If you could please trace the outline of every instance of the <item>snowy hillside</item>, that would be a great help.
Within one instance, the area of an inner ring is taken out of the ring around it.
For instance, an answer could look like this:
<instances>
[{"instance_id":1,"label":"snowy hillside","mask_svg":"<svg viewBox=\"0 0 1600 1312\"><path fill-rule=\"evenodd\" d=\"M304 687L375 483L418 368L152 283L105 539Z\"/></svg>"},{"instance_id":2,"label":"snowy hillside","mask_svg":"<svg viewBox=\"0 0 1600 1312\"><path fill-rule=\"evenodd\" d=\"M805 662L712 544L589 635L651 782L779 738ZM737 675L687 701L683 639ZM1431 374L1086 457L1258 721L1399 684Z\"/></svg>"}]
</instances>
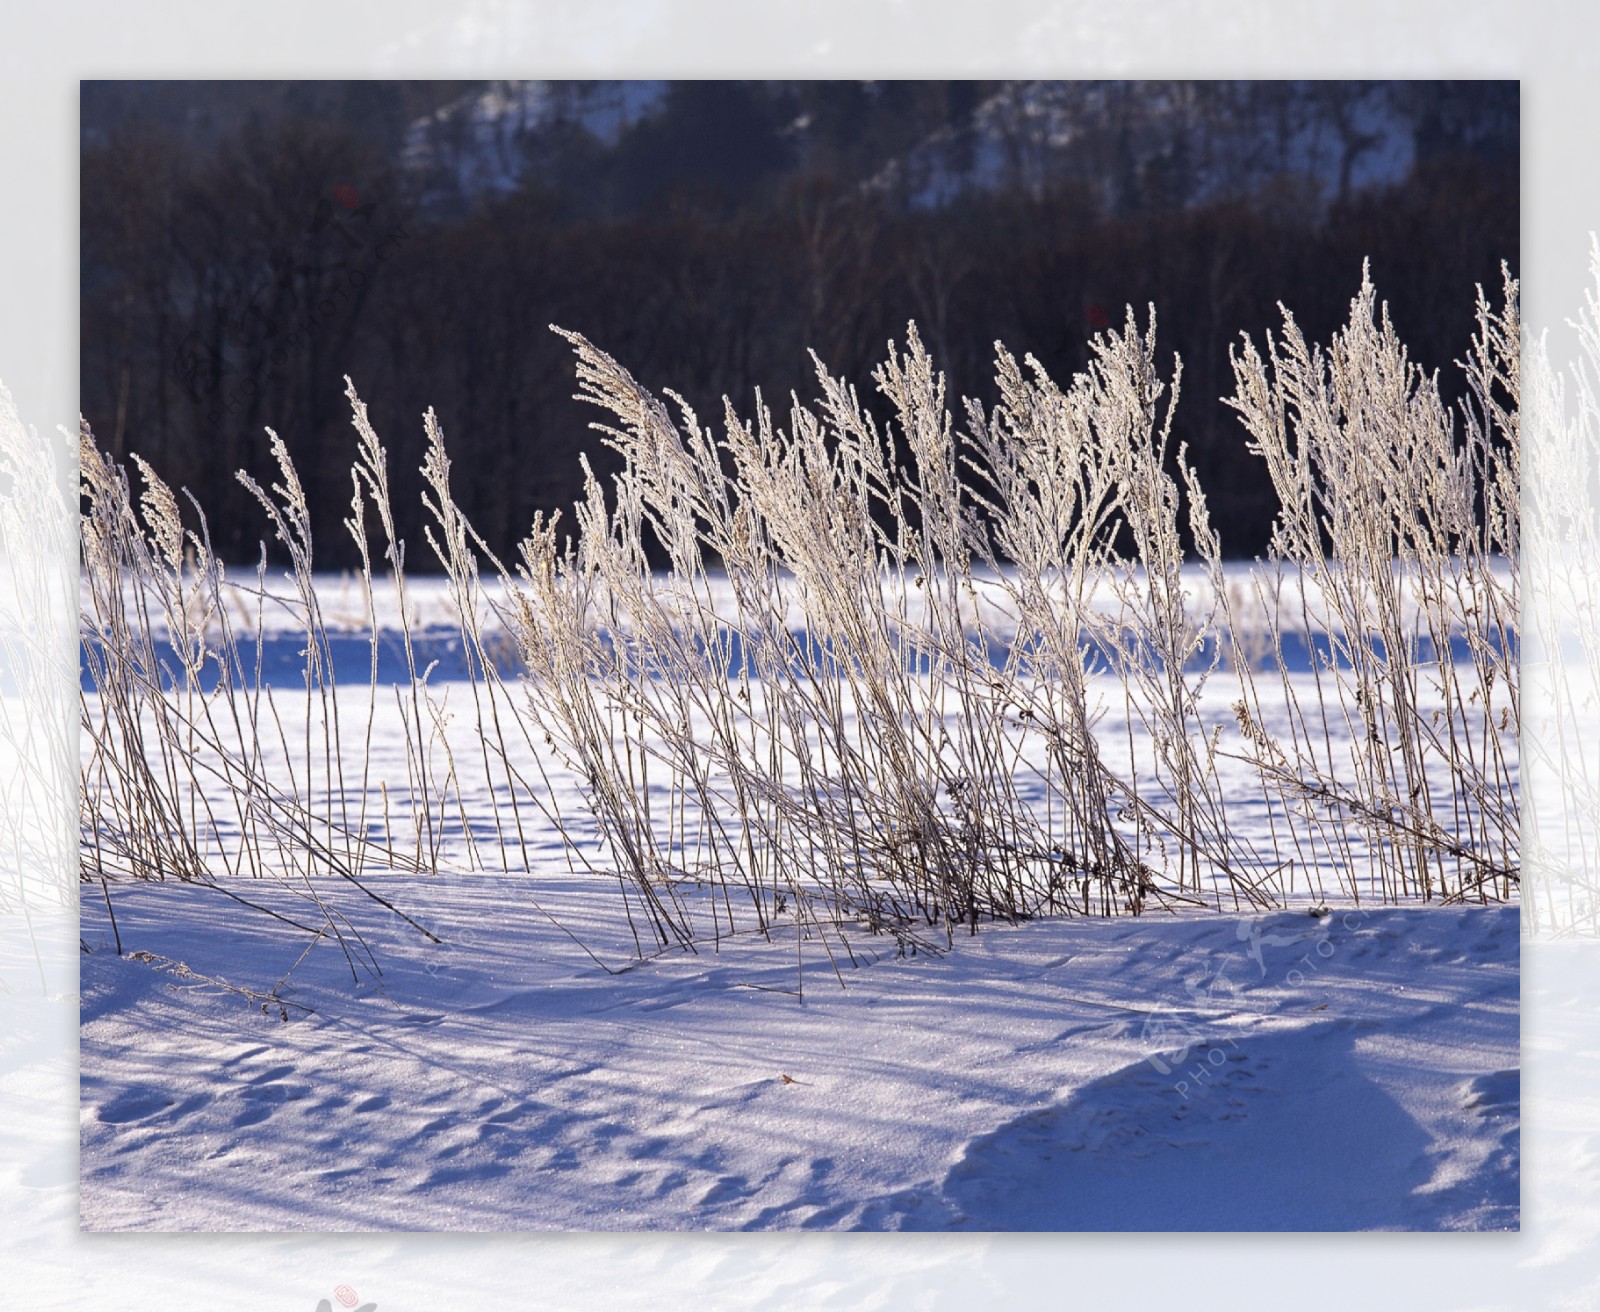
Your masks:
<instances>
[{"instance_id":1,"label":"snowy hillside","mask_svg":"<svg viewBox=\"0 0 1600 1312\"><path fill-rule=\"evenodd\" d=\"M1006 83L956 120L934 128L918 143L882 162L864 186L901 193L915 207L940 206L969 189L1041 191L1068 178L1095 178L1096 204L1107 213L1129 202L1129 187L1165 203L1193 205L1256 189L1282 173L1314 180L1324 195L1403 179L1416 156L1415 123L1375 83L1367 93L1330 101L1330 88L1316 84L1144 83L1088 81L1020 81ZM495 82L413 123L402 153L403 166L429 179L434 201L454 193L468 198L514 190L531 170L529 144L556 128L587 133L602 147L614 148L631 127L663 111L670 84L641 80L620 82ZM807 111L783 129L803 167L818 129L815 116Z\"/></svg>"}]
</instances>

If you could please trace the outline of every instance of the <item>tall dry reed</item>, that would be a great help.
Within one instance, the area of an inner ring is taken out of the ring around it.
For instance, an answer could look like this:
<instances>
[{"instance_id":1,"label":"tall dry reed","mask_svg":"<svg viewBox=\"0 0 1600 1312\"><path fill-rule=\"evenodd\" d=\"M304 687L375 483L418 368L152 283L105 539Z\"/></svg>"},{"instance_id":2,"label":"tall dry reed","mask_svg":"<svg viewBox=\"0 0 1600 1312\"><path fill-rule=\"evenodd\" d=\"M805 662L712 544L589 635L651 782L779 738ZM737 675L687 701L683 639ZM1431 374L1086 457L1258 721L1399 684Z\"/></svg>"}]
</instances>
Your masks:
<instances>
[{"instance_id":1,"label":"tall dry reed","mask_svg":"<svg viewBox=\"0 0 1600 1312\"><path fill-rule=\"evenodd\" d=\"M356 969L362 948L331 889L370 895L368 871L500 870L540 875L539 836L558 835L569 866L613 878L640 952L775 932L847 957L852 929L894 934L909 948L990 921L1200 905L1265 908L1296 890L1396 901L1511 897L1517 882L1519 340L1515 281L1497 311L1481 296L1459 415L1406 353L1367 280L1327 350L1307 343L1286 311L1282 338L1235 352L1235 407L1281 503L1270 552L1240 587L1174 425L1180 366L1163 375L1151 317L1096 336L1090 366L1064 386L998 348L996 408L966 402L962 427L914 327L873 376L886 419L816 360L816 399L776 414L759 394L747 416L727 402L718 432L672 393L657 399L602 350L573 333L580 387L621 467L605 485L590 471L569 533L540 516L509 563L492 554L455 503L442 425L424 417L426 540L445 581L466 677L440 685L409 622L406 545L398 537L385 450L352 386L357 443L349 517L371 654L365 679L337 679L303 489L283 442L269 435L280 478L268 489L244 476L289 563L280 581L263 557L244 586L213 555L203 515L136 458L144 493L82 433L83 852L85 876L189 881L249 902L247 876L279 879L306 900L300 931L339 938ZM299 687L275 687L263 674L268 608L287 608L303 642ZM404 770L375 772L376 725L396 724ZM397 627L405 679L380 680L380 643ZM451 693L470 702L467 736L450 734ZM392 589L399 625L380 613L379 587ZM576 779L577 810L550 765Z\"/></svg>"}]
</instances>

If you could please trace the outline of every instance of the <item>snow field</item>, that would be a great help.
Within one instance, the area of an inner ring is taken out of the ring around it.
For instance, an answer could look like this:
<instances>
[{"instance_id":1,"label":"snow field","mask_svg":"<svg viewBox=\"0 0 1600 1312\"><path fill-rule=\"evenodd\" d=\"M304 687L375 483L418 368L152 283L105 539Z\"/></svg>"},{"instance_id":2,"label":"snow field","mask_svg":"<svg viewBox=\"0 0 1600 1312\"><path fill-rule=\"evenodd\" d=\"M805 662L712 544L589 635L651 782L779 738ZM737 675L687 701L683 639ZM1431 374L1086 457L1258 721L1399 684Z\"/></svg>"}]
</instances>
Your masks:
<instances>
[{"instance_id":1,"label":"snow field","mask_svg":"<svg viewBox=\"0 0 1600 1312\"><path fill-rule=\"evenodd\" d=\"M120 891L114 903L125 953L151 957L117 960L104 910L85 898L82 970L82 1223L89 1229L1510 1229L1518 1222L1518 953L1515 908L1379 908L1313 917L1298 909L1255 918L1211 913L1106 921L1060 919L986 930L948 952L899 956L880 938L850 935L856 963L834 974L821 954L745 936L696 955L669 954L608 975L548 920L557 917L603 957L627 958L629 945L603 903L617 893L581 876L535 881L538 908L518 894L524 881L479 874L433 884L420 914L445 942L432 946L375 907L362 929L383 971L354 983L343 957L325 942L297 966L300 938L213 895L157 884ZM216 983L261 989L282 976L288 1018Z\"/></svg>"}]
</instances>

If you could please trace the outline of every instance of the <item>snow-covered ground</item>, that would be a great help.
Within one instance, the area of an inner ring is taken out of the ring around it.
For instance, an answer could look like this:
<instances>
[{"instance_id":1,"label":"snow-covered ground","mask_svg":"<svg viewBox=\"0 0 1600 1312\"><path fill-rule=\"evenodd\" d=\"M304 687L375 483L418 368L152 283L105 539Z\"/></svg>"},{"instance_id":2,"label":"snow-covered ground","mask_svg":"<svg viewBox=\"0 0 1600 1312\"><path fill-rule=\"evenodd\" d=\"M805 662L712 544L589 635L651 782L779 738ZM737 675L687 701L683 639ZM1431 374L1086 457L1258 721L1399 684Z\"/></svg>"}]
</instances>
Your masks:
<instances>
[{"instance_id":1,"label":"snow-covered ground","mask_svg":"<svg viewBox=\"0 0 1600 1312\"><path fill-rule=\"evenodd\" d=\"M1523 953L1526 1058L1522 1233L1446 1239L1425 1235L1277 1236L1269 1243L1251 1235L925 1235L767 1234L419 1235L412 1233L124 1237L65 1234L77 1226L74 961L46 952L51 995L43 998L22 924L0 920L5 1024L0 1040L0 1271L35 1312L88 1307L312 1309L344 1283L385 1310L464 1306L669 1312L740 1308L931 1309L1093 1307L1114 1312L1142 1312L1165 1293L1204 1308L1327 1310L1487 1312L1593 1308L1600 1297L1600 1267L1592 1244L1600 1225L1600 1144L1593 1091L1600 1079L1600 1016L1593 1004L1595 943L1531 942ZM70 918L41 927L50 943L76 953Z\"/></svg>"},{"instance_id":2,"label":"snow-covered ground","mask_svg":"<svg viewBox=\"0 0 1600 1312\"><path fill-rule=\"evenodd\" d=\"M945 953L900 957L881 940L859 939L837 973L817 944L725 942L718 953L661 957L610 975L551 922L557 918L602 959L625 960L630 946L610 910L616 889L574 877L528 880L478 874L411 888L396 876L378 887L445 940L433 946L374 904L343 900L383 971L355 978L339 950L324 944L296 966L304 938L214 892L169 884L116 890L121 959L98 888L82 900L81 1221L87 1229L710 1229L827 1228L1016 1230L1509 1229L1519 1222L1518 938L1516 908L1292 910L1254 918L1212 913L990 927ZM283 1009L218 985L265 992L286 976ZM250 895L291 913L290 898L268 883Z\"/></svg>"},{"instance_id":3,"label":"snow-covered ground","mask_svg":"<svg viewBox=\"0 0 1600 1312\"><path fill-rule=\"evenodd\" d=\"M528 843L504 871L478 828L510 800L475 774L477 705L450 665L449 596L433 580L411 587L403 621L428 639L439 722L454 787L440 872L421 876L369 864L362 883L414 924L332 875L81 887L81 1221L88 1230L1195 1230L1516 1229L1519 1223L1519 950L1516 906L1358 906L1332 852L1299 847L1270 914L1215 896L1210 909L1118 919L1049 919L923 942L781 922L770 939L718 930L717 893L686 878L672 893L700 948L640 958L624 897L601 849L575 874L556 831L530 812ZM316 749L295 785L319 805L384 816L405 787L406 715L389 693L367 708L367 601L354 581L325 579L317 587L341 682L343 742L361 745L335 804ZM304 661L287 612L267 611L266 672L288 693L274 714L323 714L295 671ZM1108 676L1099 731L1114 769L1149 756L1145 732ZM582 779L553 759L521 762L522 777L544 779L576 842L584 842ZM1267 845L1292 815L1263 798L1230 819L1239 839ZM1235 734L1225 668L1206 692L1201 714ZM385 652L403 615L397 596L377 598ZM1236 760L1217 776L1232 797L1260 780ZM323 923L327 907L345 948L288 923ZM254 629L253 603L239 593L233 620ZM379 681L404 668L389 651Z\"/></svg>"}]
</instances>

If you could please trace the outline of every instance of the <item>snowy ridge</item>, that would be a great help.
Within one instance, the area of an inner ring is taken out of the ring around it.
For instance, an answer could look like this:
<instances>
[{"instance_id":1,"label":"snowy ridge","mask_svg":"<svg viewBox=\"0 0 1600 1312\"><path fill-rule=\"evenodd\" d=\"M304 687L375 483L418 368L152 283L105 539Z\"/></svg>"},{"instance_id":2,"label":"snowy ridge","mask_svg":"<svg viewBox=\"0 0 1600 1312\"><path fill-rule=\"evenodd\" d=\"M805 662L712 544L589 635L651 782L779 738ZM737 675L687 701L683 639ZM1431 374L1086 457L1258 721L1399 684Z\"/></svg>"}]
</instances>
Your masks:
<instances>
[{"instance_id":1,"label":"snowy ridge","mask_svg":"<svg viewBox=\"0 0 1600 1312\"><path fill-rule=\"evenodd\" d=\"M451 178L451 187L434 186L435 197L452 190L467 196L515 191L528 165L523 148L530 137L558 121L572 123L613 146L628 126L649 114L665 95L666 82L640 80L612 83L557 83L545 81L495 81L485 90L446 105L411 125L400 154L403 167L427 176Z\"/></svg>"}]
</instances>

